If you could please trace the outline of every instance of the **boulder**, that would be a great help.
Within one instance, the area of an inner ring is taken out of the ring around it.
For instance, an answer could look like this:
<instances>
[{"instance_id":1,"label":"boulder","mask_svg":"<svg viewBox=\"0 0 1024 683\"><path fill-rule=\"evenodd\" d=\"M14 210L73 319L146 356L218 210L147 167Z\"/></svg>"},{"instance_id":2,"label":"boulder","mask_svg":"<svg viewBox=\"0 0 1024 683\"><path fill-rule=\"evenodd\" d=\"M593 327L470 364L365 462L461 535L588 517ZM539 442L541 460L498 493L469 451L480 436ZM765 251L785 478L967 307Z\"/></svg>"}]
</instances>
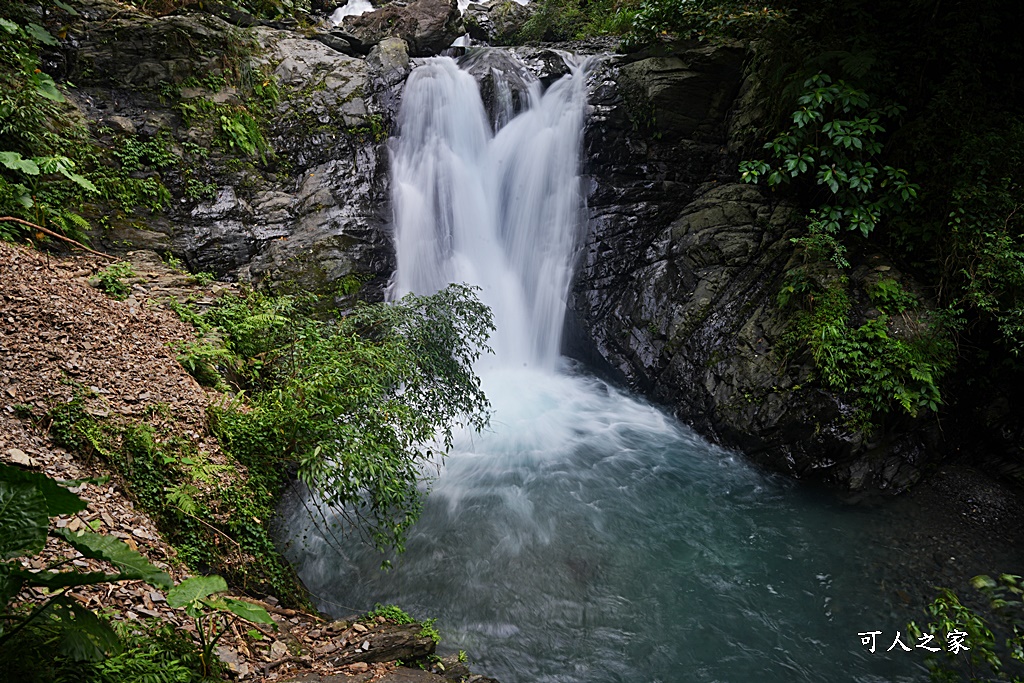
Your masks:
<instances>
[{"instance_id":1,"label":"boulder","mask_svg":"<svg viewBox=\"0 0 1024 683\"><path fill-rule=\"evenodd\" d=\"M362 45L370 46L378 43L387 37L401 38L407 43L410 55L416 57L434 56L446 49L463 33L462 21L456 0L415 0L407 3L393 3L359 16L345 18L342 27L360 40Z\"/></svg>"},{"instance_id":2,"label":"boulder","mask_svg":"<svg viewBox=\"0 0 1024 683\"><path fill-rule=\"evenodd\" d=\"M407 44L402 38L390 37L384 39L371 50L366 59L367 65L385 87L392 87L404 81L411 69L410 59Z\"/></svg>"},{"instance_id":3,"label":"boulder","mask_svg":"<svg viewBox=\"0 0 1024 683\"><path fill-rule=\"evenodd\" d=\"M532 4L521 4L513 0L494 0L490 2L469 4L463 14L465 29L471 38L493 45L509 45L533 13Z\"/></svg>"}]
</instances>

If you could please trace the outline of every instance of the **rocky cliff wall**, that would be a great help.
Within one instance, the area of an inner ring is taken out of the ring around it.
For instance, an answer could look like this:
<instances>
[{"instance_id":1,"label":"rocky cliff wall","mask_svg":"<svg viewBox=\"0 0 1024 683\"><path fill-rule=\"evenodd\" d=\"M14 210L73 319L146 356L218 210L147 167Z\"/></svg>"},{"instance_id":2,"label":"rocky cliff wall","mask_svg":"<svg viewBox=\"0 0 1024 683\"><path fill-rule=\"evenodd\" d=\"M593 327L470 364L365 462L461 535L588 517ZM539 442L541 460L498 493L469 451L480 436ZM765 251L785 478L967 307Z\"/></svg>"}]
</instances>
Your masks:
<instances>
[{"instance_id":1,"label":"rocky cliff wall","mask_svg":"<svg viewBox=\"0 0 1024 683\"><path fill-rule=\"evenodd\" d=\"M153 18L107 0L83 0L79 21L71 29L64 55L64 74L78 85L73 97L87 124L110 146L160 141L176 159L157 174L173 195L167 210L153 215L110 217L95 239L108 248L141 247L182 256L192 268L262 285L298 289L363 285L363 294L378 299L393 267L392 247L385 227L389 221L386 140L391 121L389 103L396 98L409 67L405 41L381 35L373 44L358 43L364 54L353 53L350 43L323 29L297 30L264 22L231 22L209 13L192 13ZM259 129L267 148L248 152L233 143L248 132L231 128L233 120L248 124L251 119Z\"/></svg>"},{"instance_id":2,"label":"rocky cliff wall","mask_svg":"<svg viewBox=\"0 0 1024 683\"><path fill-rule=\"evenodd\" d=\"M796 210L767 196L759 187L738 183L737 166L750 125L758 118L761 98L747 52L742 46L689 44L653 56L615 57L605 61L593 76L592 114L585 133L589 220L571 296L566 345L569 353L597 366L653 400L667 405L699 431L775 470L853 490L880 488L900 490L916 480L936 449L926 446L931 435L920 423L897 419L869 433L854 425L854 408L839 394L816 385L812 359L784 352L782 339L789 323L776 302L785 271L795 264ZM855 286L871 280L874 264L888 272L891 268L876 254L850 278Z\"/></svg>"}]
</instances>

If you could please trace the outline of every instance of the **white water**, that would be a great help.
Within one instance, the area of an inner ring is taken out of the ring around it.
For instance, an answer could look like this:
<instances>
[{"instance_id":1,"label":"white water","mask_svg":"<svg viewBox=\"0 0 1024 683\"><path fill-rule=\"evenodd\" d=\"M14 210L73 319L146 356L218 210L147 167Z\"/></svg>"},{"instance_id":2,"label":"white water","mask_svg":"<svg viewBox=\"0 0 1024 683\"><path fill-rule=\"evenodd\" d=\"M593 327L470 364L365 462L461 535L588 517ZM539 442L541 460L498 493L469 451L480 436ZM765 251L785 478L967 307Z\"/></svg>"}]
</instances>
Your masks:
<instances>
[{"instance_id":1,"label":"white water","mask_svg":"<svg viewBox=\"0 0 1024 683\"><path fill-rule=\"evenodd\" d=\"M527 110L493 133L474 79L448 58L437 58L414 70L407 82L399 123L400 135L393 147L392 168L397 270L392 293L434 293L453 281L480 285L482 300L492 308L497 329L493 342L497 366L556 368L573 256L584 214L578 171L586 92L582 69L578 69L542 94L539 81L530 87Z\"/></svg>"},{"instance_id":2,"label":"white water","mask_svg":"<svg viewBox=\"0 0 1024 683\"><path fill-rule=\"evenodd\" d=\"M285 510L288 528L303 539L288 552L323 610L342 615L392 602L421 617L436 617L446 646L468 650L477 670L508 683L616 683L627 680L685 682L908 681L920 676L920 658L866 655L856 633L898 627L907 620L878 599L875 583L864 578L873 559L874 520L759 472L729 452L713 447L660 411L594 379L569 372L558 355L565 300L583 211L579 174L580 139L586 101L580 68L544 92L534 83L527 110L512 118L511 96L498 85L494 134L474 80L448 59L433 59L414 70L407 84L391 159L398 269L391 294L434 292L451 281L478 284L496 319L495 356L479 373L495 411L489 432L459 434L395 569L382 574L379 554L355 542L340 548L330 533L310 522L301 503Z\"/></svg>"},{"instance_id":3,"label":"white water","mask_svg":"<svg viewBox=\"0 0 1024 683\"><path fill-rule=\"evenodd\" d=\"M349 0L346 4L337 8L332 14L330 18L332 22L335 26L342 24L344 18L348 16L360 16L375 9L368 0Z\"/></svg>"}]
</instances>

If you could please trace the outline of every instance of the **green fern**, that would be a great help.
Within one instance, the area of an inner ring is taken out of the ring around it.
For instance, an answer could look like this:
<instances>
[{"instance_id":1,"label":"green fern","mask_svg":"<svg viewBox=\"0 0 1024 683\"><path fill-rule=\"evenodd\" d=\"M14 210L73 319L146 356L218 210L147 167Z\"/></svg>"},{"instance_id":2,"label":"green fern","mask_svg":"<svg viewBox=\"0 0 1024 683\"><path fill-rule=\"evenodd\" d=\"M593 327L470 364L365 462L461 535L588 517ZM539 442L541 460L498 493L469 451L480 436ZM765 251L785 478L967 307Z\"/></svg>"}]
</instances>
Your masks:
<instances>
[{"instance_id":1,"label":"green fern","mask_svg":"<svg viewBox=\"0 0 1024 683\"><path fill-rule=\"evenodd\" d=\"M80 215L72 211L64 209L48 214L47 219L51 227L55 228L61 233L79 242L88 243L89 239L88 233L92 228L91 224L84 218Z\"/></svg>"},{"instance_id":2,"label":"green fern","mask_svg":"<svg viewBox=\"0 0 1024 683\"><path fill-rule=\"evenodd\" d=\"M194 497L200 494L199 489L192 484L187 482L182 482L172 487L165 488L167 502L172 506L177 508L187 515L195 515L199 507Z\"/></svg>"}]
</instances>

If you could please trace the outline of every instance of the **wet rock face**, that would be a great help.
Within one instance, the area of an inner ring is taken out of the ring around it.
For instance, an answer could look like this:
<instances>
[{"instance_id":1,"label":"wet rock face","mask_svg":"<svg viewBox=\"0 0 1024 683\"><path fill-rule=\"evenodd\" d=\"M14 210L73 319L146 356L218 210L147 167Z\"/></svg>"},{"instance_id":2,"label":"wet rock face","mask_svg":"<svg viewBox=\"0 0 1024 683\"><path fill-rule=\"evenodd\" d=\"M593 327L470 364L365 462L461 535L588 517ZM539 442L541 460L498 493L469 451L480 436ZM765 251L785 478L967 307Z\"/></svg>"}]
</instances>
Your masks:
<instances>
[{"instance_id":1,"label":"wet rock face","mask_svg":"<svg viewBox=\"0 0 1024 683\"><path fill-rule=\"evenodd\" d=\"M345 17L343 28L356 36L363 45L375 45L388 36L404 39L409 47L409 55L416 57L434 56L450 46L454 40L464 32L456 0L414 0L407 3L393 3L357 17Z\"/></svg>"},{"instance_id":2,"label":"wet rock face","mask_svg":"<svg viewBox=\"0 0 1024 683\"><path fill-rule=\"evenodd\" d=\"M81 23L74 28L73 79L80 85L75 101L93 129L106 129L112 145L120 136L137 136L140 142L165 137L182 162L160 173L174 196L169 210L147 220L147 231L121 224L96 236L109 247L129 245L176 253L194 268L222 276L287 289L331 289L338 281L361 282L368 297L380 298L393 266L392 245L385 228L389 219L385 140L392 110L389 106L408 71L407 45L391 37L373 48L368 58L354 57L331 46L324 36L262 26L244 29L203 13L151 18L102 0L87 0ZM274 152L263 159L239 153L217 140L221 109L207 119L187 120L183 112L218 105L245 107L236 82L244 77L273 79L281 96L264 117L265 136ZM209 189L200 196L187 190L189 178L201 176ZM199 167L190 167L186 147L205 150ZM210 89L210 76L220 76L225 84L219 91Z\"/></svg>"},{"instance_id":3,"label":"wet rock face","mask_svg":"<svg viewBox=\"0 0 1024 683\"><path fill-rule=\"evenodd\" d=\"M900 489L915 481L926 456L920 434L901 425L891 433L906 433L900 440L883 433L870 438L848 426L854 409L837 395L811 386L813 363L809 358L789 358L779 348L787 323L776 302L784 272L793 265L794 210L770 201L758 187L737 183L739 125L750 121L737 107L737 97L750 91L743 81L744 52L739 48L697 46L670 54L633 61L607 61L591 77L593 111L585 132L585 169L589 182L589 222L571 295L566 343L567 351L657 401L673 407L677 415L703 433L776 470L857 490L876 486Z\"/></svg>"},{"instance_id":4,"label":"wet rock face","mask_svg":"<svg viewBox=\"0 0 1024 683\"><path fill-rule=\"evenodd\" d=\"M493 45L501 45L509 43L533 14L534 8L531 4L520 4L514 0L494 0L484 3L470 3L463 14L465 29L473 39Z\"/></svg>"}]
</instances>

